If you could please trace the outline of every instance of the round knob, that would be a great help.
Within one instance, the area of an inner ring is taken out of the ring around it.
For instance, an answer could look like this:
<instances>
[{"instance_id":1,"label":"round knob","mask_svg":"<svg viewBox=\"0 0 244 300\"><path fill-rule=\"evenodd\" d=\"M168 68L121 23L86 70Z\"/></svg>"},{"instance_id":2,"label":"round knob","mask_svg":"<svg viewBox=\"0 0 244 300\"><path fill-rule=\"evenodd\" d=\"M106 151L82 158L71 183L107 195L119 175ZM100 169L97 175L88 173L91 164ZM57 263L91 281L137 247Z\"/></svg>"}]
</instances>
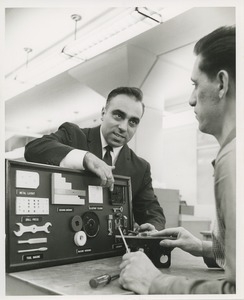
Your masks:
<instances>
[{"instance_id":1,"label":"round knob","mask_svg":"<svg viewBox=\"0 0 244 300\"><path fill-rule=\"evenodd\" d=\"M87 237L84 231L78 231L80 232L76 232L74 236L74 241L77 246L84 246L86 244L87 238Z\"/></svg>"},{"instance_id":2,"label":"round knob","mask_svg":"<svg viewBox=\"0 0 244 300\"><path fill-rule=\"evenodd\" d=\"M71 222L71 226L74 231L77 232L81 230L83 225L82 218L80 216L76 215L72 218Z\"/></svg>"},{"instance_id":3,"label":"round knob","mask_svg":"<svg viewBox=\"0 0 244 300\"><path fill-rule=\"evenodd\" d=\"M168 256L166 255L161 255L160 260L161 263L164 264L168 262Z\"/></svg>"}]
</instances>

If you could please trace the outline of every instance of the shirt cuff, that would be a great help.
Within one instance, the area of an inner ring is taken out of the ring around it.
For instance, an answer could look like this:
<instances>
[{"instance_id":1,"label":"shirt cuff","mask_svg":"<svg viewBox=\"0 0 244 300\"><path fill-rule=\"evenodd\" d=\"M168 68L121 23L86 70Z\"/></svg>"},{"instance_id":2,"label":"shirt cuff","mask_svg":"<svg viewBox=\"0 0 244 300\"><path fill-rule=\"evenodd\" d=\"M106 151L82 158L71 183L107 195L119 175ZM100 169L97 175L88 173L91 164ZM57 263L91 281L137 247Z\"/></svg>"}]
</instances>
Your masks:
<instances>
[{"instance_id":1,"label":"shirt cuff","mask_svg":"<svg viewBox=\"0 0 244 300\"><path fill-rule=\"evenodd\" d=\"M79 170L84 170L83 159L84 161L84 156L86 155L87 151L77 149L73 149L75 150L72 150L64 157L60 163L60 167L69 168Z\"/></svg>"},{"instance_id":2,"label":"shirt cuff","mask_svg":"<svg viewBox=\"0 0 244 300\"><path fill-rule=\"evenodd\" d=\"M205 257L213 258L212 243L212 241L202 241L202 256Z\"/></svg>"},{"instance_id":3,"label":"shirt cuff","mask_svg":"<svg viewBox=\"0 0 244 300\"><path fill-rule=\"evenodd\" d=\"M218 267L219 268L218 264L216 262L216 258L215 260L212 248L212 242L210 241L202 241L202 253L203 259L206 265L210 268L214 268Z\"/></svg>"}]
</instances>

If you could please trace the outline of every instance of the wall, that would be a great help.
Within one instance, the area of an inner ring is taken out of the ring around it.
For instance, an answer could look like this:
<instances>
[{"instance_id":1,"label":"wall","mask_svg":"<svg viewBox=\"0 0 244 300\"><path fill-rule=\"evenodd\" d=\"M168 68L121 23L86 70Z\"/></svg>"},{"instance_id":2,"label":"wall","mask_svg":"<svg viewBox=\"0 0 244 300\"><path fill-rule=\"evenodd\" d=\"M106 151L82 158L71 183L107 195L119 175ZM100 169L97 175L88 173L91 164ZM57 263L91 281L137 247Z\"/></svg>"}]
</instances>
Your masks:
<instances>
[{"instance_id":1,"label":"wall","mask_svg":"<svg viewBox=\"0 0 244 300\"><path fill-rule=\"evenodd\" d=\"M212 221L214 218L214 212L213 175L211 165L212 157L208 156L205 162L204 171L207 165L207 172L204 174L205 182L209 183L203 188L202 181L198 179L204 175L199 170L198 143L198 130L196 124L182 126L175 128L163 129L162 125L163 117L161 111L149 108L147 108L133 141L133 147L137 154L150 162L154 188L159 188L175 189L179 190L181 196L181 200L185 200L188 205L194 205L195 212L193 217L189 215L188 219L206 219ZM206 201L199 195L203 189ZM216 151L210 151L214 157ZM200 162L202 161L200 156Z\"/></svg>"},{"instance_id":2,"label":"wall","mask_svg":"<svg viewBox=\"0 0 244 300\"><path fill-rule=\"evenodd\" d=\"M163 166L162 171L164 180L168 188L175 189L179 189L183 200L187 201L187 204L194 205L196 201L197 195L197 169L196 134L196 130L195 126L188 125L179 128L165 129L163 132L163 144L164 144L162 161L161 162Z\"/></svg>"},{"instance_id":3,"label":"wall","mask_svg":"<svg viewBox=\"0 0 244 300\"><path fill-rule=\"evenodd\" d=\"M163 144L162 133L163 135L162 128L162 112L159 110L147 107L146 106L145 112L138 129L136 134L134 138L134 149L138 155L150 162L151 166L152 177L154 182L157 187L164 187L163 177L161 172L162 166L162 158Z\"/></svg>"}]
</instances>

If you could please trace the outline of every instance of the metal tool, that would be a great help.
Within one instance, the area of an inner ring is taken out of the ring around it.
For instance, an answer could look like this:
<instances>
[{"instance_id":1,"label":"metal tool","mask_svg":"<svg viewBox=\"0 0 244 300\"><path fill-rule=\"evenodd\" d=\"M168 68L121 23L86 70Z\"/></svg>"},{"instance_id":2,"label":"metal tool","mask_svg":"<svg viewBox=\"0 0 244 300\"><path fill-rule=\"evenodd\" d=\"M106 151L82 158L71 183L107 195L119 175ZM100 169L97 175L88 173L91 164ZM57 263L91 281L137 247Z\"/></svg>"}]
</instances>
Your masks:
<instances>
[{"instance_id":1,"label":"metal tool","mask_svg":"<svg viewBox=\"0 0 244 300\"><path fill-rule=\"evenodd\" d=\"M40 247L42 248L32 249L28 249L18 250L18 253L32 252L41 251L46 251L49 249L46 247Z\"/></svg>"},{"instance_id":2,"label":"metal tool","mask_svg":"<svg viewBox=\"0 0 244 300\"><path fill-rule=\"evenodd\" d=\"M126 252L129 253L130 251L126 242L122 231L120 227L118 227L118 228L120 232L120 234L126 249Z\"/></svg>"},{"instance_id":3,"label":"metal tool","mask_svg":"<svg viewBox=\"0 0 244 300\"><path fill-rule=\"evenodd\" d=\"M30 238L32 239L24 240L18 240L18 244L22 244L26 243L31 244L46 243L47 243L47 238Z\"/></svg>"},{"instance_id":4,"label":"metal tool","mask_svg":"<svg viewBox=\"0 0 244 300\"><path fill-rule=\"evenodd\" d=\"M48 229L49 226L51 226L53 225L49 222L46 223L46 224L42 226L32 225L26 226L21 223L17 223L15 224L19 226L19 231L14 231L15 235L19 237L20 235L21 237L23 233L28 232L34 233L38 232L43 231L47 233L51 233L50 232Z\"/></svg>"},{"instance_id":5,"label":"metal tool","mask_svg":"<svg viewBox=\"0 0 244 300\"><path fill-rule=\"evenodd\" d=\"M98 286L102 286L106 285L113 280L118 279L120 275L119 274L113 275L106 274L102 275L95 277L91 279L90 279L89 283L92 288L97 288Z\"/></svg>"}]
</instances>

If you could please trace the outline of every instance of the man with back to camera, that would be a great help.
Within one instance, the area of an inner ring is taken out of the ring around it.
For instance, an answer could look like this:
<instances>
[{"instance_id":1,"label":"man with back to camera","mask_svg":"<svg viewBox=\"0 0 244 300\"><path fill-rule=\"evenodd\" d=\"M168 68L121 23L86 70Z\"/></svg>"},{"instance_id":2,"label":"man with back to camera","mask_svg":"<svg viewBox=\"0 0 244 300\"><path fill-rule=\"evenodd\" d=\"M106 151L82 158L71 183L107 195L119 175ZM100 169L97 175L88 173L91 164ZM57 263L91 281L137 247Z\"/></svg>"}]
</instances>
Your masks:
<instances>
[{"instance_id":1,"label":"man with back to camera","mask_svg":"<svg viewBox=\"0 0 244 300\"><path fill-rule=\"evenodd\" d=\"M220 145L220 149L214 162L216 217L216 222L212 234L212 241L201 241L182 227L172 228L149 234L153 236L175 236L176 240L165 239L160 242L161 247L177 247L196 256L202 256L206 264L210 267L219 267L225 270L225 278L218 280L204 280L188 279L182 276L165 275L155 267L145 254L140 251L126 254L122 258L120 279L120 285L139 294L224 294L235 293L236 289L236 203L236 114L235 67L235 27L220 27L197 42L195 46L194 51L197 57L193 68L191 80L194 86L194 90L189 101L190 105L194 107L194 111L201 131L215 136Z\"/></svg>"},{"instance_id":2,"label":"man with back to camera","mask_svg":"<svg viewBox=\"0 0 244 300\"><path fill-rule=\"evenodd\" d=\"M81 170L86 169L94 173L101 178L101 185L108 187L112 190L114 182L113 173L119 175L127 176L131 177L132 193L132 206L135 222L140 225L138 231L145 231L160 230L165 228L165 217L163 211L158 202L157 198L154 194L149 163L143 159L139 157L129 148L127 144L134 135L142 117L144 112L144 105L142 101L143 95L140 89L132 87L119 87L110 92L107 99L106 105L102 110L102 123L99 127L82 129L72 123L65 123L60 126L57 132L42 137L27 144L25 150L25 159L28 161L46 164L57 165L63 167ZM106 156L112 161L105 163ZM111 149L105 149L108 145Z\"/></svg>"}]
</instances>

